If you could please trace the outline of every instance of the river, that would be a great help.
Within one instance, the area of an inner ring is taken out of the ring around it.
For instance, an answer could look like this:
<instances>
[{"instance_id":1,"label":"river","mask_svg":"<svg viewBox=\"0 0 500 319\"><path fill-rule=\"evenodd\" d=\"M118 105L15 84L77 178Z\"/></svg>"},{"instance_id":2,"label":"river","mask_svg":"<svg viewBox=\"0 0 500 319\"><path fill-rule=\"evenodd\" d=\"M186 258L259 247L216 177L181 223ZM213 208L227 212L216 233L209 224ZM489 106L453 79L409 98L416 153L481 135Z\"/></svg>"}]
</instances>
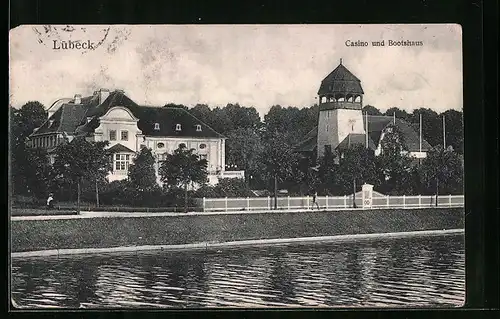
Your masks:
<instances>
[{"instance_id":1,"label":"river","mask_svg":"<svg viewBox=\"0 0 500 319\"><path fill-rule=\"evenodd\" d=\"M436 237L420 237L340 243L312 244L274 247L253 247L226 249L218 251L190 251L137 253L109 255L93 255L16 259L12 260L11 285L11 295L17 304L23 307L104 308L124 307L128 308L173 307L179 308L222 307L378 307L462 306L465 301L465 260L463 235L448 235Z\"/></svg>"}]
</instances>

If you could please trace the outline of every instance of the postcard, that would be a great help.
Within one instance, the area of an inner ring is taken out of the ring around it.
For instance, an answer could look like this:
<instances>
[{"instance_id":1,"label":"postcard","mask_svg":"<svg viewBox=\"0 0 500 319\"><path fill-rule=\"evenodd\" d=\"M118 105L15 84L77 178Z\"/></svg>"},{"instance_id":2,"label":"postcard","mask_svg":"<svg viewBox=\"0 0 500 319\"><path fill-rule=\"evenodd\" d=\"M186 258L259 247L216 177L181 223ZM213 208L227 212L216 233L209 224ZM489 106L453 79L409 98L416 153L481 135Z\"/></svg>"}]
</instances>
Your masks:
<instances>
[{"instance_id":1,"label":"postcard","mask_svg":"<svg viewBox=\"0 0 500 319\"><path fill-rule=\"evenodd\" d=\"M465 251L462 29L455 24L434 24L302 25L22 25L9 31L9 114L10 288L11 309L20 310L61 309L200 308L369 308L462 307L465 302Z\"/></svg>"}]
</instances>

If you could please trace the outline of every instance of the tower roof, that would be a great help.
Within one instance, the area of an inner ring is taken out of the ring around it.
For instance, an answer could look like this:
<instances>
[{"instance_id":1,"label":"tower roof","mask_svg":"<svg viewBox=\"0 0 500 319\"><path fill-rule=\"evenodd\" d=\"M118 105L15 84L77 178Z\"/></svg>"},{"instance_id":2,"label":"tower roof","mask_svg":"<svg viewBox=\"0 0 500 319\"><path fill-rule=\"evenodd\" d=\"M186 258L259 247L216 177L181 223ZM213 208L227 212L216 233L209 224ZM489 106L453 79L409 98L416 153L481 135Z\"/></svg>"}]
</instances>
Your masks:
<instances>
[{"instance_id":1,"label":"tower roof","mask_svg":"<svg viewBox=\"0 0 500 319\"><path fill-rule=\"evenodd\" d=\"M329 75L324 78L318 91L318 95L322 95L330 93L345 93L364 94L363 90L360 83L361 81L342 64L342 61Z\"/></svg>"}]
</instances>

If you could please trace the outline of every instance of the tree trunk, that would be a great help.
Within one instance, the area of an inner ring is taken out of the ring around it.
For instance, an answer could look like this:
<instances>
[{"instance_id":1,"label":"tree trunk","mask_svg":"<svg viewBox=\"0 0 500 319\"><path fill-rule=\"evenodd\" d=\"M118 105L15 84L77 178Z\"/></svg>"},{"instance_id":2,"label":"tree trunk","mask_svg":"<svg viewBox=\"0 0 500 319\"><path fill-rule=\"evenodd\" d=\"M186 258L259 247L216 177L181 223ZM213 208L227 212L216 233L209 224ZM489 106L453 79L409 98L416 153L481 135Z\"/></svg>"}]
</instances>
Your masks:
<instances>
[{"instance_id":1,"label":"tree trunk","mask_svg":"<svg viewBox=\"0 0 500 319\"><path fill-rule=\"evenodd\" d=\"M96 206L99 207L99 196L98 181L96 177L95 187L96 191Z\"/></svg>"},{"instance_id":2,"label":"tree trunk","mask_svg":"<svg viewBox=\"0 0 500 319\"><path fill-rule=\"evenodd\" d=\"M435 206L438 206L438 201L439 185L439 178L436 177L436 199Z\"/></svg>"},{"instance_id":3,"label":"tree trunk","mask_svg":"<svg viewBox=\"0 0 500 319\"><path fill-rule=\"evenodd\" d=\"M354 208L358 207L356 205L356 179L353 179L353 208Z\"/></svg>"},{"instance_id":4,"label":"tree trunk","mask_svg":"<svg viewBox=\"0 0 500 319\"><path fill-rule=\"evenodd\" d=\"M187 213L188 211L188 185L186 182L185 187L185 195L184 212Z\"/></svg>"},{"instance_id":5,"label":"tree trunk","mask_svg":"<svg viewBox=\"0 0 500 319\"><path fill-rule=\"evenodd\" d=\"M80 202L81 192L80 181L80 177L78 177L77 182L77 213L80 214Z\"/></svg>"},{"instance_id":6,"label":"tree trunk","mask_svg":"<svg viewBox=\"0 0 500 319\"><path fill-rule=\"evenodd\" d=\"M274 179L274 200L275 198L274 205L274 209L277 210L278 208L278 192L277 181L277 177L275 174Z\"/></svg>"}]
</instances>

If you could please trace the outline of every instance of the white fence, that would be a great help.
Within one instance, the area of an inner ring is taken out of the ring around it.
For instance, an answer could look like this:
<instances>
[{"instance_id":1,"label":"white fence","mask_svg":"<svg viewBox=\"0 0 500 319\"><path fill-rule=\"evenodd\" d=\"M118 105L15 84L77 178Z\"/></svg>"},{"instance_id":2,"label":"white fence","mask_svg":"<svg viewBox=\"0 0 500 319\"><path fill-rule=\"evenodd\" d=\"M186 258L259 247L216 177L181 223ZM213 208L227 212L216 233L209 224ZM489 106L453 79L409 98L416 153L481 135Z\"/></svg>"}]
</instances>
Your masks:
<instances>
[{"instance_id":1,"label":"white fence","mask_svg":"<svg viewBox=\"0 0 500 319\"><path fill-rule=\"evenodd\" d=\"M360 209L375 208L403 208L401 209L414 208L445 207L464 207L464 195L442 195L438 196L436 206L436 196L406 196L402 196L393 196L373 197L371 203L370 207L363 207L363 198L356 196L356 207ZM347 196L317 196L316 201L317 205L313 203L313 199L311 196L301 197L277 197L277 209L282 210L313 209L353 209L353 195ZM241 211L264 210L272 210L275 206L275 197L249 197L245 198L202 198L203 211Z\"/></svg>"}]
</instances>

